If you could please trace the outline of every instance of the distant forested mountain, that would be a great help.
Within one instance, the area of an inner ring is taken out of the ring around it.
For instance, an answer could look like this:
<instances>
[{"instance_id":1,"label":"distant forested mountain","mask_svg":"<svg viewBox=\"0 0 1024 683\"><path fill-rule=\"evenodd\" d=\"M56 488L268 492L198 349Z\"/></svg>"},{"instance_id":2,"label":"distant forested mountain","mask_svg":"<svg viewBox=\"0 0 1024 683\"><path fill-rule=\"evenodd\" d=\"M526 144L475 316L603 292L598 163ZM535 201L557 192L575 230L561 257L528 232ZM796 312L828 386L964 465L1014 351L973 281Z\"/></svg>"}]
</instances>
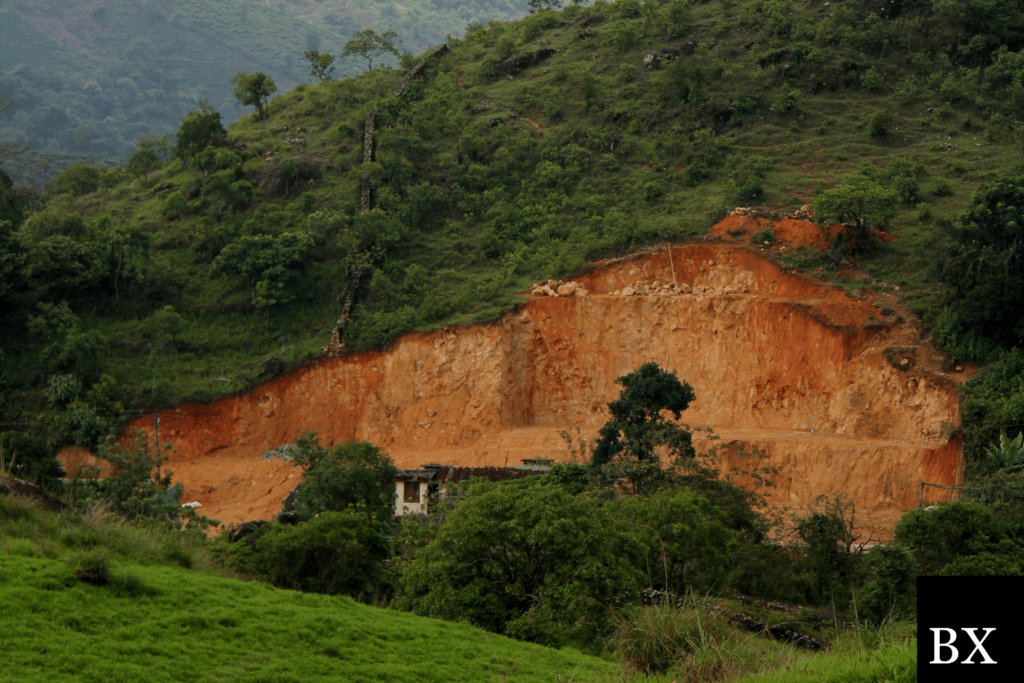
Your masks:
<instances>
[{"instance_id":1,"label":"distant forested mountain","mask_svg":"<svg viewBox=\"0 0 1024 683\"><path fill-rule=\"evenodd\" d=\"M369 27L376 31L395 30L402 39L402 48L416 54L452 35L461 36L468 23L518 18L528 11L527 0L405 0L401 3L351 0L0 0L0 95L15 105L0 113L0 139L6 143L33 142L36 150L5 162L4 167L17 183L43 184L76 160L99 164L122 164L140 138L151 138L176 132L180 117L202 99L208 100L229 124L244 112L231 94L230 77L240 71L262 71L273 77L281 94L310 77L303 50L337 53L355 31ZM350 76L364 67L354 62L340 65Z\"/></svg>"}]
</instances>

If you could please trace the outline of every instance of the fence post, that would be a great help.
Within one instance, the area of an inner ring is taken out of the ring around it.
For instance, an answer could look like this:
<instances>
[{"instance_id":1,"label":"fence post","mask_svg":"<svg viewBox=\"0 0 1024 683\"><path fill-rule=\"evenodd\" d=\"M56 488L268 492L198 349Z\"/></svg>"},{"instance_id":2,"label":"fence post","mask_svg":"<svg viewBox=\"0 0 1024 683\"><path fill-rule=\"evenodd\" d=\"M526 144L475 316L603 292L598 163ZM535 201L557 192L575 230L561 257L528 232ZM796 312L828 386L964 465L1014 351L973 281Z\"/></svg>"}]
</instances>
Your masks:
<instances>
[{"instance_id":1,"label":"fence post","mask_svg":"<svg viewBox=\"0 0 1024 683\"><path fill-rule=\"evenodd\" d=\"M924 494L925 482L921 481L920 480L919 503L919 508L923 508L923 502L924 502L923 498Z\"/></svg>"}]
</instances>

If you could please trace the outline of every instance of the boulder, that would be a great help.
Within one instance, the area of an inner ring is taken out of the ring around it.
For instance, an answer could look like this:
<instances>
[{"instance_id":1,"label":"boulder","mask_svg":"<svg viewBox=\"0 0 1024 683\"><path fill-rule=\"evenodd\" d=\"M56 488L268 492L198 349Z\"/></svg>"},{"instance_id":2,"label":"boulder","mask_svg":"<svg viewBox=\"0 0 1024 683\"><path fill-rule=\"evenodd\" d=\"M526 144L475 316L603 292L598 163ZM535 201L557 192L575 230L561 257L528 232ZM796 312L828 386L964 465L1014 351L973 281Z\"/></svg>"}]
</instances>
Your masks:
<instances>
[{"instance_id":1,"label":"boulder","mask_svg":"<svg viewBox=\"0 0 1024 683\"><path fill-rule=\"evenodd\" d=\"M643 58L641 65L645 70L657 70L660 66L661 58L657 53L649 52Z\"/></svg>"},{"instance_id":2,"label":"boulder","mask_svg":"<svg viewBox=\"0 0 1024 683\"><path fill-rule=\"evenodd\" d=\"M559 286L557 290L558 296L566 297L571 296L574 294L576 287L574 283L567 283Z\"/></svg>"},{"instance_id":3,"label":"boulder","mask_svg":"<svg viewBox=\"0 0 1024 683\"><path fill-rule=\"evenodd\" d=\"M269 523L264 520L253 520L245 522L229 531L228 538L230 542L235 542L243 540L251 546L254 544L250 536L261 527Z\"/></svg>"}]
</instances>

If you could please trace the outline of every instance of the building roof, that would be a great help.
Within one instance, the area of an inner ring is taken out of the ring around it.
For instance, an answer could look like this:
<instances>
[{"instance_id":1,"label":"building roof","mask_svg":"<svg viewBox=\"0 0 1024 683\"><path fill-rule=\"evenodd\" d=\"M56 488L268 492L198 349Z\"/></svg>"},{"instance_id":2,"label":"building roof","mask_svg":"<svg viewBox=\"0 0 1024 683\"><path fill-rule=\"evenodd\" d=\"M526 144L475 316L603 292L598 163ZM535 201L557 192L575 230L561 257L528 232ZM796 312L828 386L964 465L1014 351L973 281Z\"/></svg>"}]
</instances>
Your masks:
<instances>
[{"instance_id":1,"label":"building roof","mask_svg":"<svg viewBox=\"0 0 1024 683\"><path fill-rule=\"evenodd\" d=\"M538 464L528 464L519 466L497 467L464 467L449 465L421 465L422 469L411 469L397 470L396 481L445 482L458 482L476 478L480 478L490 481L502 481L521 478L535 474L541 474L548 471L549 466Z\"/></svg>"}]
</instances>

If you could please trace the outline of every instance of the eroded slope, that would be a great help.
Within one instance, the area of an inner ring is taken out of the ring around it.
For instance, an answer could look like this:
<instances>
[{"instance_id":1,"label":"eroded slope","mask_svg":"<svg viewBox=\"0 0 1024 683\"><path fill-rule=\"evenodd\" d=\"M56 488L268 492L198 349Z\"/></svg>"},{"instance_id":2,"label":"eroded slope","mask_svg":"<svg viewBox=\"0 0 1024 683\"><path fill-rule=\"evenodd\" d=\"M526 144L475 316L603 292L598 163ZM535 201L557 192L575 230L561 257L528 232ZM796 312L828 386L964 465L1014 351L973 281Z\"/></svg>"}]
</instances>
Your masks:
<instances>
[{"instance_id":1,"label":"eroded slope","mask_svg":"<svg viewBox=\"0 0 1024 683\"><path fill-rule=\"evenodd\" d=\"M960 450L941 436L943 423L958 421L955 376L943 374L934 351L923 346L917 330L869 302L788 272L748 248L705 242L647 253L622 262L600 264L579 280L590 295L565 297L534 296L496 323L406 335L387 351L331 359L210 405L183 405L161 414L161 435L177 447L168 465L186 487L186 500L202 502L204 513L227 523L272 516L300 476L289 463L258 457L309 428L319 433L324 444L364 439L385 448L401 468L431 462L473 465L518 464L521 458L570 458L559 431L577 427L592 437L607 418L606 404L619 394L614 379L652 360L694 386L697 398L682 420L692 425L711 425L725 442L762 449L779 469L772 497L778 504L803 505L818 495L847 494L881 533L891 529L901 513L917 502L919 480L955 484ZM655 281L692 286L691 293L622 296L626 287L650 290ZM148 417L128 427L153 430Z\"/></svg>"}]
</instances>

